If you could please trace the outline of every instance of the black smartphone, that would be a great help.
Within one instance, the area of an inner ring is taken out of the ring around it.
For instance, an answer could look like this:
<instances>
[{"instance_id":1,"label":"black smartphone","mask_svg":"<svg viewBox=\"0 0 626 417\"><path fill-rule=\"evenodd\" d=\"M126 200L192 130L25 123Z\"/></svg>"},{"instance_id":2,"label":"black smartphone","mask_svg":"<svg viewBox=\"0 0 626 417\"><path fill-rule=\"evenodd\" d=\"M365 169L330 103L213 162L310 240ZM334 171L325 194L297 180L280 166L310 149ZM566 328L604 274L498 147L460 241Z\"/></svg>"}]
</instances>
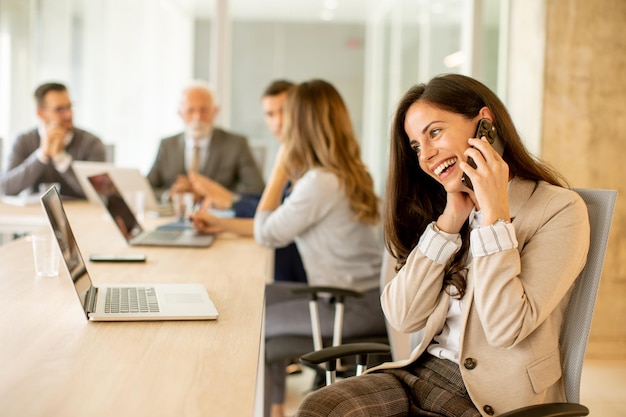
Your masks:
<instances>
[{"instance_id":1,"label":"black smartphone","mask_svg":"<svg viewBox=\"0 0 626 417\"><path fill-rule=\"evenodd\" d=\"M93 262L145 262L148 257L144 254L92 254L89 259Z\"/></svg>"},{"instance_id":2,"label":"black smartphone","mask_svg":"<svg viewBox=\"0 0 626 417\"><path fill-rule=\"evenodd\" d=\"M479 120L474 138L481 138L484 136L488 141L501 156L503 153L503 145L497 134L495 126L487 119L483 119ZM464 185L473 191L473 186L469 177L464 173L461 180ZM468 157L467 162L470 165L475 169L477 167L474 161L471 157Z\"/></svg>"}]
</instances>

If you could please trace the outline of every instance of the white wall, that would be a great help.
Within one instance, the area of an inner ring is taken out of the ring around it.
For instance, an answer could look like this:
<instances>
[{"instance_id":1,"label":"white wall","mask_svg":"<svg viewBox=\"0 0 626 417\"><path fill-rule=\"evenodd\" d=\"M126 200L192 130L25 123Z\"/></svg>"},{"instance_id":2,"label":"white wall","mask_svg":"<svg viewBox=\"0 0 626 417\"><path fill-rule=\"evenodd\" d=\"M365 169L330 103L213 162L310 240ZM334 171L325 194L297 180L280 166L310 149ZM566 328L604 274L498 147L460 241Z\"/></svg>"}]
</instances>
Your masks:
<instances>
[{"instance_id":1,"label":"white wall","mask_svg":"<svg viewBox=\"0 0 626 417\"><path fill-rule=\"evenodd\" d=\"M509 20L508 53L503 63L506 67L506 83L503 91L504 101L510 112L513 120L525 144L531 153L540 156L543 106L544 76L545 46L546 29L545 4L544 0L506 0L510 3Z\"/></svg>"},{"instance_id":2,"label":"white wall","mask_svg":"<svg viewBox=\"0 0 626 417\"><path fill-rule=\"evenodd\" d=\"M3 88L0 104L8 100L10 109L0 108L0 120L6 120L0 132L10 144L17 133L32 128L35 122L32 94L38 84L52 80L62 82L68 86L74 105L74 123L100 136L104 142L116 145L116 164L137 167L146 173L154 160L159 139L182 130L177 111L180 90L193 76L193 39L194 17L187 14L173 2L146 0L92 0L88 2L68 0L40 1L0 0L2 33L9 33L11 38L10 65L0 64L0 80L8 77L12 90L7 97ZM5 153L10 149L7 143Z\"/></svg>"},{"instance_id":3,"label":"white wall","mask_svg":"<svg viewBox=\"0 0 626 417\"><path fill-rule=\"evenodd\" d=\"M265 124L260 104L261 95L269 83L278 78L285 78L297 83L315 78L322 78L333 84L342 96L349 110L356 134L360 138L362 134L365 32L364 24L303 23L262 21L235 21L233 25L232 48L232 92L230 117L232 130L245 134L252 145L261 145L267 148L267 162L264 169L266 178L271 168L278 145Z\"/></svg>"},{"instance_id":4,"label":"white wall","mask_svg":"<svg viewBox=\"0 0 626 417\"><path fill-rule=\"evenodd\" d=\"M176 1L132 0L0 0L0 136L5 138L4 155L16 133L33 127L35 121L32 92L39 83L53 79L67 83L74 101L76 124L101 136L105 142L116 144L116 162L121 165L136 166L146 173L154 158L159 139L179 131L182 126L176 112L180 88L191 78L204 75L209 64L210 50L206 34L210 27L204 20L196 30L196 19L178 7ZM412 84L428 80L435 73L447 70L437 63L443 50L440 44L444 40L451 53L460 32L459 27L430 33L422 28L424 15L441 24L443 17L424 12L421 5L430 3L388 0L376 3L367 25L345 24L257 21L234 21L232 36L232 91L229 128L248 135L252 143L261 142L269 147L271 161L275 145L264 124L259 105L260 94L267 83L278 76L300 81L321 76L336 84L348 103L356 130L363 141L363 155L375 178L378 192L382 194L386 173L388 129L397 99ZM490 54L484 69L488 85L495 88L496 59L502 66L498 81L501 94L531 151L539 150L541 126L540 116L543 85L544 9L542 0L481 0L488 5L506 5L505 25L511 20L510 33L496 30L487 31L488 50L493 51L497 45L495 36L507 43L499 48L507 55Z\"/></svg>"},{"instance_id":5,"label":"white wall","mask_svg":"<svg viewBox=\"0 0 626 417\"><path fill-rule=\"evenodd\" d=\"M0 0L0 136L3 140L2 161L0 165L4 167L6 162L6 156L10 148L10 143L19 126L28 126L34 122L34 111L32 82L35 67L33 63L35 54L33 46L34 32L33 5L35 0Z\"/></svg>"},{"instance_id":6,"label":"white wall","mask_svg":"<svg viewBox=\"0 0 626 417\"><path fill-rule=\"evenodd\" d=\"M84 45L84 57L80 75L83 87L81 108L89 111L78 121L97 130L105 141L116 145L116 163L125 166L136 166L146 173L154 159L159 139L183 129L177 111L181 86L192 78L193 48L193 17L187 15L167 2L159 2L160 8L151 0L118 0L114 1L90 3L85 10L83 27Z\"/></svg>"}]
</instances>

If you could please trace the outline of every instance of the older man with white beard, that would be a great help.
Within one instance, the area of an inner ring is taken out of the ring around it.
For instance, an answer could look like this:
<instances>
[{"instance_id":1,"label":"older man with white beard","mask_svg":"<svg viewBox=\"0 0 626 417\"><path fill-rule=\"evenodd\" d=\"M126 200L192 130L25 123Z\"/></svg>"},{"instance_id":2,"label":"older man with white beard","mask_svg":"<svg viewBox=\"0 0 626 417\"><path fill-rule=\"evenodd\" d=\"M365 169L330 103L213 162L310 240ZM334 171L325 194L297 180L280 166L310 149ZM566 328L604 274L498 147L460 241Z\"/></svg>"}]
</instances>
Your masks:
<instances>
[{"instance_id":1,"label":"older man with white beard","mask_svg":"<svg viewBox=\"0 0 626 417\"><path fill-rule=\"evenodd\" d=\"M184 132L161 140L156 159L148 175L149 180L157 196L164 200L175 194L189 192L194 192L194 185L187 173L194 171L201 177L209 178L235 193L262 193L264 186L262 175L253 157L246 137L213 126L214 120L219 111L213 92L207 83L200 81L195 81L182 90L179 113L185 125Z\"/></svg>"}]
</instances>

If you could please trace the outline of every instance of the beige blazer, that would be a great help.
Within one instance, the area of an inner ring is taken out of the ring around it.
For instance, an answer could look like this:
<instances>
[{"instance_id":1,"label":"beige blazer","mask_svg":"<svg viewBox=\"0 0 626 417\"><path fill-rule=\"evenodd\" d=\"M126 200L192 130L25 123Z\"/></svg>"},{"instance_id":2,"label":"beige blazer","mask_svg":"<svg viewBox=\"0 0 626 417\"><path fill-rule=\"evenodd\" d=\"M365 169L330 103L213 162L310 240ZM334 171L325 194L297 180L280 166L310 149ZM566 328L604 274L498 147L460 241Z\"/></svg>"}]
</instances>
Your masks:
<instances>
[{"instance_id":1,"label":"beige blazer","mask_svg":"<svg viewBox=\"0 0 626 417\"><path fill-rule=\"evenodd\" d=\"M559 345L559 334L564 313L570 297L573 282L584 266L589 245L589 225L586 205L576 192L542 182L514 179L509 186L510 213L518 241L518 248L472 259L467 276L467 290L462 302L462 325L459 358L462 378L473 401L483 416L498 415L516 408L550 401L565 401ZM441 290L444 266L432 261L416 248L409 256L406 264L384 290L381 297L383 309L391 326L408 334L422 329L424 337L407 360L387 363L371 370L404 366L416 360L443 327L449 306L449 295Z\"/></svg>"}]
</instances>

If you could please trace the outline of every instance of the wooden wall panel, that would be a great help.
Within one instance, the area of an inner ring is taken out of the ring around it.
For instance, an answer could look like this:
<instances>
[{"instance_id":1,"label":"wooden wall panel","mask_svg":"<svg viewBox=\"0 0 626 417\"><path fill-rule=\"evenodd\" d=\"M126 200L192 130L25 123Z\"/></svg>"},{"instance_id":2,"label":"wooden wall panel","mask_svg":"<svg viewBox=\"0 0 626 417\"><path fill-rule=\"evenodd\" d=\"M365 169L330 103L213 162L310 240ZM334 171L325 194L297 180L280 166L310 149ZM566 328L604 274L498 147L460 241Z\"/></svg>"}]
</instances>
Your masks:
<instances>
[{"instance_id":1,"label":"wooden wall panel","mask_svg":"<svg viewBox=\"0 0 626 417\"><path fill-rule=\"evenodd\" d=\"M546 5L546 30L545 89L542 130L542 157L563 173L573 187L607 188L619 190L616 213L609 241L609 251L606 260L588 348L587 357L600 358L626 358L626 37L623 32L626 27L626 0L549 0Z\"/></svg>"}]
</instances>

